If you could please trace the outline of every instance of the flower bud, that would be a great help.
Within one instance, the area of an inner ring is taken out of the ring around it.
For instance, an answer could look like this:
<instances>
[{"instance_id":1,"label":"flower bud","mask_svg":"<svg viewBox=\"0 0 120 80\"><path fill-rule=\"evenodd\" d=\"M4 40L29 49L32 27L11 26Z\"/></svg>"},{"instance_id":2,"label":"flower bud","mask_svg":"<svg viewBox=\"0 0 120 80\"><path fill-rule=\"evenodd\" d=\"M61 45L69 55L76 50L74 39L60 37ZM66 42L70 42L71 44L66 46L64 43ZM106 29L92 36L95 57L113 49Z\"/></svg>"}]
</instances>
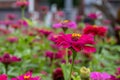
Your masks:
<instances>
[{"instance_id":1,"label":"flower bud","mask_svg":"<svg viewBox=\"0 0 120 80\"><path fill-rule=\"evenodd\" d=\"M85 67L82 67L80 70L81 77L85 78L89 77L90 71L90 69Z\"/></svg>"}]
</instances>

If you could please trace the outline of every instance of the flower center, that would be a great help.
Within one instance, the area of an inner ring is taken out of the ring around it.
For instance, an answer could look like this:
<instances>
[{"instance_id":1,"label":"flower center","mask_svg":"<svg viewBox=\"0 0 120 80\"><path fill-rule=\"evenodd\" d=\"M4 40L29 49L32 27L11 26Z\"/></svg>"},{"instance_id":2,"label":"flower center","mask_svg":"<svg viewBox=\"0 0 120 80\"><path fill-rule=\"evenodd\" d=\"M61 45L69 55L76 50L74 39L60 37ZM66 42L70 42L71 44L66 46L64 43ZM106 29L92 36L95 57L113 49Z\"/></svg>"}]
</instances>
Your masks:
<instances>
[{"instance_id":1,"label":"flower center","mask_svg":"<svg viewBox=\"0 0 120 80\"><path fill-rule=\"evenodd\" d=\"M30 80L30 76L28 75L27 77L25 74L24 79L25 80Z\"/></svg>"},{"instance_id":2,"label":"flower center","mask_svg":"<svg viewBox=\"0 0 120 80\"><path fill-rule=\"evenodd\" d=\"M97 26L98 25L94 25L92 26L96 28Z\"/></svg>"},{"instance_id":3,"label":"flower center","mask_svg":"<svg viewBox=\"0 0 120 80\"><path fill-rule=\"evenodd\" d=\"M63 24L70 22L70 20L65 20L63 21L59 22Z\"/></svg>"},{"instance_id":4,"label":"flower center","mask_svg":"<svg viewBox=\"0 0 120 80\"><path fill-rule=\"evenodd\" d=\"M28 0L17 0L21 2L26 2Z\"/></svg>"},{"instance_id":5,"label":"flower center","mask_svg":"<svg viewBox=\"0 0 120 80\"><path fill-rule=\"evenodd\" d=\"M77 40L81 37L81 34L75 33L72 34L72 39L76 41Z\"/></svg>"}]
</instances>

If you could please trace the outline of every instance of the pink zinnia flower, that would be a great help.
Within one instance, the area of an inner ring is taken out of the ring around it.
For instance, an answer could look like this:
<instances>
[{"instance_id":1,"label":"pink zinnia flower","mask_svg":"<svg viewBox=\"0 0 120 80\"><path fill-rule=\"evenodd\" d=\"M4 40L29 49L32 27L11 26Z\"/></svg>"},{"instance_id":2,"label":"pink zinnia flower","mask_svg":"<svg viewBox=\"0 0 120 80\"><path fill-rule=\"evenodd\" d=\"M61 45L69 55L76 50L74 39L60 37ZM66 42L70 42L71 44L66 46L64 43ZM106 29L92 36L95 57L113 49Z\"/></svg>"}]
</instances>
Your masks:
<instances>
[{"instance_id":1,"label":"pink zinnia flower","mask_svg":"<svg viewBox=\"0 0 120 80\"><path fill-rule=\"evenodd\" d=\"M10 34L10 31L7 29L5 29L1 27L0 30L0 35Z\"/></svg>"},{"instance_id":2,"label":"pink zinnia flower","mask_svg":"<svg viewBox=\"0 0 120 80\"><path fill-rule=\"evenodd\" d=\"M4 22L3 20L3 24L7 27L9 27L13 22L9 20L5 20Z\"/></svg>"},{"instance_id":3,"label":"pink zinnia flower","mask_svg":"<svg viewBox=\"0 0 120 80\"><path fill-rule=\"evenodd\" d=\"M98 18L98 15L95 13L89 13L88 16L89 18L94 19L94 20Z\"/></svg>"},{"instance_id":4,"label":"pink zinnia flower","mask_svg":"<svg viewBox=\"0 0 120 80\"><path fill-rule=\"evenodd\" d=\"M116 70L116 71L115 75L111 75L111 79L109 80L120 80L120 68L119 66Z\"/></svg>"},{"instance_id":5,"label":"pink zinnia flower","mask_svg":"<svg viewBox=\"0 0 120 80\"><path fill-rule=\"evenodd\" d=\"M47 12L49 8L47 7L49 6L40 6L40 10L44 11L42 12Z\"/></svg>"},{"instance_id":6,"label":"pink zinnia flower","mask_svg":"<svg viewBox=\"0 0 120 80\"><path fill-rule=\"evenodd\" d=\"M63 72L61 68L57 68L53 71L52 78L53 76L53 80L64 80Z\"/></svg>"},{"instance_id":7,"label":"pink zinnia flower","mask_svg":"<svg viewBox=\"0 0 120 80\"><path fill-rule=\"evenodd\" d=\"M8 80L7 75L6 74L2 74L1 76L0 74L0 80Z\"/></svg>"},{"instance_id":8,"label":"pink zinnia flower","mask_svg":"<svg viewBox=\"0 0 120 80\"><path fill-rule=\"evenodd\" d=\"M54 53L50 51L46 51L45 54L45 56L51 59L51 61L54 57Z\"/></svg>"},{"instance_id":9,"label":"pink zinnia flower","mask_svg":"<svg viewBox=\"0 0 120 80\"><path fill-rule=\"evenodd\" d=\"M64 28L62 29L70 28L74 29L77 28L77 24L74 22L69 20L65 20L59 23L53 24L53 28Z\"/></svg>"},{"instance_id":10,"label":"pink zinnia flower","mask_svg":"<svg viewBox=\"0 0 120 80\"><path fill-rule=\"evenodd\" d=\"M106 20L101 21L105 24L110 24L111 22L111 21L106 19Z\"/></svg>"},{"instance_id":11,"label":"pink zinnia flower","mask_svg":"<svg viewBox=\"0 0 120 80\"><path fill-rule=\"evenodd\" d=\"M98 72L91 72L90 75L90 80L109 80L111 76L109 74L105 72L102 73Z\"/></svg>"},{"instance_id":12,"label":"pink zinnia flower","mask_svg":"<svg viewBox=\"0 0 120 80\"><path fill-rule=\"evenodd\" d=\"M65 16L65 13L62 11L58 11L57 14L58 16L63 17Z\"/></svg>"},{"instance_id":13,"label":"pink zinnia flower","mask_svg":"<svg viewBox=\"0 0 120 80\"><path fill-rule=\"evenodd\" d=\"M21 26L28 27L28 25L27 21L23 20L18 20L17 23L18 24Z\"/></svg>"},{"instance_id":14,"label":"pink zinnia flower","mask_svg":"<svg viewBox=\"0 0 120 80\"><path fill-rule=\"evenodd\" d=\"M27 72L27 73L19 76L15 78L10 79L12 80L40 80L42 79L38 76L32 77L32 72Z\"/></svg>"},{"instance_id":15,"label":"pink zinnia flower","mask_svg":"<svg viewBox=\"0 0 120 80\"><path fill-rule=\"evenodd\" d=\"M52 33L52 31L43 29L37 29L37 32L47 37L48 36Z\"/></svg>"},{"instance_id":16,"label":"pink zinnia flower","mask_svg":"<svg viewBox=\"0 0 120 80\"><path fill-rule=\"evenodd\" d=\"M53 34L51 34L48 36L48 40L53 41L51 42L55 42L57 38L59 35L57 34L51 33Z\"/></svg>"},{"instance_id":17,"label":"pink zinnia flower","mask_svg":"<svg viewBox=\"0 0 120 80\"><path fill-rule=\"evenodd\" d=\"M14 14L9 13L8 15L7 13L7 18L10 20L14 20L16 17L16 15Z\"/></svg>"},{"instance_id":18,"label":"pink zinnia flower","mask_svg":"<svg viewBox=\"0 0 120 80\"><path fill-rule=\"evenodd\" d=\"M72 34L63 34L59 36L58 37L56 41L56 44L59 46L63 46L65 48L69 48L74 50L77 51L77 52L83 50L81 51L88 52L95 52L96 50L93 45L95 44L94 39L92 35L83 35L74 33Z\"/></svg>"},{"instance_id":19,"label":"pink zinnia flower","mask_svg":"<svg viewBox=\"0 0 120 80\"><path fill-rule=\"evenodd\" d=\"M21 25L17 24L12 24L11 27L15 29L18 29L22 27Z\"/></svg>"},{"instance_id":20,"label":"pink zinnia flower","mask_svg":"<svg viewBox=\"0 0 120 80\"><path fill-rule=\"evenodd\" d=\"M64 57L65 51L61 50L58 50L58 52L47 51L45 52L45 56L51 59L51 60L54 59L62 59Z\"/></svg>"},{"instance_id":21,"label":"pink zinnia flower","mask_svg":"<svg viewBox=\"0 0 120 80\"><path fill-rule=\"evenodd\" d=\"M83 19L83 16L82 15L78 15L77 17L76 15L76 21L79 22Z\"/></svg>"},{"instance_id":22,"label":"pink zinnia flower","mask_svg":"<svg viewBox=\"0 0 120 80\"><path fill-rule=\"evenodd\" d=\"M120 26L116 26L115 29L116 31L120 31Z\"/></svg>"},{"instance_id":23,"label":"pink zinnia flower","mask_svg":"<svg viewBox=\"0 0 120 80\"><path fill-rule=\"evenodd\" d=\"M18 38L14 36L11 36L7 38L7 41L11 43L13 43L18 42Z\"/></svg>"},{"instance_id":24,"label":"pink zinnia flower","mask_svg":"<svg viewBox=\"0 0 120 80\"><path fill-rule=\"evenodd\" d=\"M84 34L91 34L95 36L97 35L102 37L105 36L106 32L107 34L107 28L102 26L90 25L86 25L86 26L83 31Z\"/></svg>"},{"instance_id":25,"label":"pink zinnia flower","mask_svg":"<svg viewBox=\"0 0 120 80\"><path fill-rule=\"evenodd\" d=\"M11 64L12 63L21 61L21 58L16 57L18 56L13 56L8 53L4 53L4 55L0 57L0 62L4 64Z\"/></svg>"},{"instance_id":26,"label":"pink zinnia flower","mask_svg":"<svg viewBox=\"0 0 120 80\"><path fill-rule=\"evenodd\" d=\"M16 6L23 8L28 6L28 4L29 4L27 0L17 0L16 2Z\"/></svg>"}]
</instances>

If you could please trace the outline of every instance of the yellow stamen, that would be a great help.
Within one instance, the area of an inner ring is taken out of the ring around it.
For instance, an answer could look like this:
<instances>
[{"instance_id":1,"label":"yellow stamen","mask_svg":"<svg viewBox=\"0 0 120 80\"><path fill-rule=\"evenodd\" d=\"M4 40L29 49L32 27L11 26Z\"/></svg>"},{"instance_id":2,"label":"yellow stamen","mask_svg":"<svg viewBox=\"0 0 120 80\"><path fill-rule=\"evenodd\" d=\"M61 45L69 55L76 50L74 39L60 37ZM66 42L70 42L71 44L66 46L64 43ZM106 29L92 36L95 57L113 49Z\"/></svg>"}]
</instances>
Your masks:
<instances>
[{"instance_id":1,"label":"yellow stamen","mask_svg":"<svg viewBox=\"0 0 120 80\"><path fill-rule=\"evenodd\" d=\"M94 25L92 26L96 28L97 26L98 25Z\"/></svg>"},{"instance_id":2,"label":"yellow stamen","mask_svg":"<svg viewBox=\"0 0 120 80\"><path fill-rule=\"evenodd\" d=\"M81 34L75 33L72 34L72 38L75 42L76 41L81 37Z\"/></svg>"},{"instance_id":3,"label":"yellow stamen","mask_svg":"<svg viewBox=\"0 0 120 80\"><path fill-rule=\"evenodd\" d=\"M75 33L74 34L73 32L72 37L81 37L81 34Z\"/></svg>"},{"instance_id":4,"label":"yellow stamen","mask_svg":"<svg viewBox=\"0 0 120 80\"><path fill-rule=\"evenodd\" d=\"M19 0L22 2L26 2L28 0Z\"/></svg>"},{"instance_id":5,"label":"yellow stamen","mask_svg":"<svg viewBox=\"0 0 120 80\"><path fill-rule=\"evenodd\" d=\"M24 77L25 80L29 80L30 78L29 74L28 77L26 74Z\"/></svg>"},{"instance_id":6,"label":"yellow stamen","mask_svg":"<svg viewBox=\"0 0 120 80\"><path fill-rule=\"evenodd\" d=\"M69 22L69 20L64 20L63 23L65 23Z\"/></svg>"}]
</instances>

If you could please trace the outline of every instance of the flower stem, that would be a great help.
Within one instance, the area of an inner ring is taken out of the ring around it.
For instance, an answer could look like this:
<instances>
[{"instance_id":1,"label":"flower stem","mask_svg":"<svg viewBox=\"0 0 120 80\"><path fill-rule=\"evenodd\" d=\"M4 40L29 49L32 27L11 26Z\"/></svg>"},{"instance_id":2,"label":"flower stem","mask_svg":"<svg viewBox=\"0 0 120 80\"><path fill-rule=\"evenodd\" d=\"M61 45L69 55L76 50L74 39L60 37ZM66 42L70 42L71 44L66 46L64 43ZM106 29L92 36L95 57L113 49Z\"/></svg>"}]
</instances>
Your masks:
<instances>
[{"instance_id":1,"label":"flower stem","mask_svg":"<svg viewBox=\"0 0 120 80\"><path fill-rule=\"evenodd\" d=\"M51 62L51 74L54 68L54 59L52 59Z\"/></svg>"},{"instance_id":2,"label":"flower stem","mask_svg":"<svg viewBox=\"0 0 120 80\"><path fill-rule=\"evenodd\" d=\"M66 64L68 64L68 49L66 47L66 58L65 56L66 60Z\"/></svg>"},{"instance_id":3,"label":"flower stem","mask_svg":"<svg viewBox=\"0 0 120 80\"><path fill-rule=\"evenodd\" d=\"M74 67L74 62L77 54L73 49L72 61L70 72L70 74L68 80L71 80L71 76L73 67Z\"/></svg>"},{"instance_id":4,"label":"flower stem","mask_svg":"<svg viewBox=\"0 0 120 80\"><path fill-rule=\"evenodd\" d=\"M22 12L21 16L22 14L22 19L24 19L25 8L23 8L25 7L21 8Z\"/></svg>"},{"instance_id":5,"label":"flower stem","mask_svg":"<svg viewBox=\"0 0 120 80\"><path fill-rule=\"evenodd\" d=\"M5 66L5 72L7 75L8 71L8 64L4 64Z\"/></svg>"},{"instance_id":6,"label":"flower stem","mask_svg":"<svg viewBox=\"0 0 120 80\"><path fill-rule=\"evenodd\" d=\"M81 80L91 80L88 78L81 78Z\"/></svg>"},{"instance_id":7,"label":"flower stem","mask_svg":"<svg viewBox=\"0 0 120 80\"><path fill-rule=\"evenodd\" d=\"M71 80L71 76L74 63L74 61L72 61L70 72L69 79L67 80Z\"/></svg>"}]
</instances>

